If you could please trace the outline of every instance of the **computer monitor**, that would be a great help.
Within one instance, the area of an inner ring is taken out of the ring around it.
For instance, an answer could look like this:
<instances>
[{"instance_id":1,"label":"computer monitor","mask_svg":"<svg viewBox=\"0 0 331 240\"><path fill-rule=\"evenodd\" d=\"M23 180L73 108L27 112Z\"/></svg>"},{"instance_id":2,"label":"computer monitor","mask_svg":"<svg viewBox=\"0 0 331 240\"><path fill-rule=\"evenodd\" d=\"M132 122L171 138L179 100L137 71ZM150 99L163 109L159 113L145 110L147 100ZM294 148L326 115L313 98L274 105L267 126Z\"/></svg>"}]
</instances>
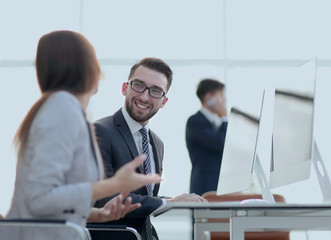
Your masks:
<instances>
[{"instance_id":1,"label":"computer monitor","mask_svg":"<svg viewBox=\"0 0 331 240\"><path fill-rule=\"evenodd\" d=\"M270 188L274 188L304 180L310 177L311 165L313 163L322 193L324 202L331 202L331 181L322 159L313 132L314 122L315 96L316 74L316 59L312 59L299 67L298 72L301 73L302 78L289 79L288 88L278 88L266 96L273 96L273 104L267 107L263 108L264 94L262 99L260 115L252 117L256 120L252 122L251 114L239 110L235 108L230 110L228 128L225 143L217 191L217 194L224 194L248 190L251 186L253 171L259 171L257 178L258 179L263 199L273 202ZM267 149L264 158L271 158L270 169L263 170L259 160L257 145L262 142L269 143L270 149L270 154ZM261 177L264 171L269 171L269 179L264 178L261 185ZM261 125L269 125L270 121L270 132ZM262 136L259 132L268 133ZM265 118L266 112L269 118ZM268 199L263 196L266 195ZM264 115L263 119L260 118Z\"/></svg>"},{"instance_id":2,"label":"computer monitor","mask_svg":"<svg viewBox=\"0 0 331 240\"><path fill-rule=\"evenodd\" d=\"M307 179L310 175L313 144L313 130L314 96L315 95L307 93L305 94L297 92L280 90L275 90L274 115L272 143L272 157L269 184L270 188L278 187Z\"/></svg>"},{"instance_id":3,"label":"computer monitor","mask_svg":"<svg viewBox=\"0 0 331 240\"><path fill-rule=\"evenodd\" d=\"M311 170L311 161L313 157L314 137L313 131L314 121L314 105L316 78L316 59L311 59L297 68L296 70L298 74L294 79L288 79L289 84L281 88L276 86L274 93L274 103L272 141L272 153L269 184L270 188L278 187L304 180L309 178Z\"/></svg>"},{"instance_id":4,"label":"computer monitor","mask_svg":"<svg viewBox=\"0 0 331 240\"><path fill-rule=\"evenodd\" d=\"M256 147L259 130L259 126L261 114L261 110L263 103L264 94L263 93L259 108L260 110L258 116L242 110L237 107L232 107L229 114L228 121L228 126L225 141L217 191L218 195L242 191L250 189L251 185L254 162L256 155Z\"/></svg>"},{"instance_id":5,"label":"computer monitor","mask_svg":"<svg viewBox=\"0 0 331 240\"><path fill-rule=\"evenodd\" d=\"M269 187L271 188L278 187L305 180L310 177L311 168L311 164L313 164L322 194L324 202L331 202L331 181L329 175L319 151L317 143L314 134L315 97L316 95L316 77L317 59L311 59L298 68L303 71L302 78L298 78L296 83L297 85L296 89L291 88L285 89L277 89L275 92L274 113L271 168L270 172Z\"/></svg>"}]
</instances>

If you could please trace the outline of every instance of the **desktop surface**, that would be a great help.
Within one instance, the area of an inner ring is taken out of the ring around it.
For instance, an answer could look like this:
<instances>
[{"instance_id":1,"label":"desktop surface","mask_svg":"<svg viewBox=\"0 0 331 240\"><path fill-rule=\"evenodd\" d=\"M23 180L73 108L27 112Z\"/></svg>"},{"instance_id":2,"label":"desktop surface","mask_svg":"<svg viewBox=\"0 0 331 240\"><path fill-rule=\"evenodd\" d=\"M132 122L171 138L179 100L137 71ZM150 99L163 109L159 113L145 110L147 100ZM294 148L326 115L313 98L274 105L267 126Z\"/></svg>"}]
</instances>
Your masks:
<instances>
[{"instance_id":1,"label":"desktop surface","mask_svg":"<svg viewBox=\"0 0 331 240\"><path fill-rule=\"evenodd\" d=\"M282 214L292 210L297 211L301 214L304 213L312 213L322 211L331 211L331 203L309 203L309 204L281 203L258 202L255 204L252 202L248 204L238 201L232 201L230 202L211 202L207 203L187 202L181 202L167 203L166 206L162 207L155 211L152 215L156 217L172 209L183 209L206 210L226 210L230 211L245 210L250 210L271 211L277 211L277 214Z\"/></svg>"},{"instance_id":2,"label":"desktop surface","mask_svg":"<svg viewBox=\"0 0 331 240\"><path fill-rule=\"evenodd\" d=\"M172 209L192 209L194 222L194 239L203 239L205 231L217 232L221 231L230 232L231 239L238 240L244 240L244 233L251 230L255 231L259 229L263 231L273 229L277 230L294 229L330 229L331 213L331 203L318 203L300 204L279 202L273 203L268 203L260 202L257 204L247 204L237 201L231 202L212 202L206 203L184 202L170 203L154 212L153 216L157 216ZM229 221L214 221L213 219L224 219Z\"/></svg>"}]
</instances>

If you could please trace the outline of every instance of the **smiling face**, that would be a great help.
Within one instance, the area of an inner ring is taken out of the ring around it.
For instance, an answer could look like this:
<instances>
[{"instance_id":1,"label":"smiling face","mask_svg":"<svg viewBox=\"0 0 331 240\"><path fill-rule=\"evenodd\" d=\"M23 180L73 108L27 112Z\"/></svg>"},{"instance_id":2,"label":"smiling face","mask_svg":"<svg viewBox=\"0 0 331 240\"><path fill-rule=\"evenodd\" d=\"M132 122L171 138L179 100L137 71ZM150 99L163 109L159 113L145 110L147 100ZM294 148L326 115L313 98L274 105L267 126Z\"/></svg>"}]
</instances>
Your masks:
<instances>
[{"instance_id":1,"label":"smiling face","mask_svg":"<svg viewBox=\"0 0 331 240\"><path fill-rule=\"evenodd\" d=\"M125 97L126 95L125 103L125 107L127 111L132 118L143 126L147 124L148 120L154 116L158 111L158 110L164 106L168 99L165 95L160 99L154 98L149 95L149 91L147 88L142 94L132 89L129 83L124 83L122 87L122 92ZM139 66L135 71L133 75L130 77L129 81L138 81L147 87L155 87L160 89L165 92L167 92L167 80L166 76L162 73L150 69L144 66Z\"/></svg>"}]
</instances>

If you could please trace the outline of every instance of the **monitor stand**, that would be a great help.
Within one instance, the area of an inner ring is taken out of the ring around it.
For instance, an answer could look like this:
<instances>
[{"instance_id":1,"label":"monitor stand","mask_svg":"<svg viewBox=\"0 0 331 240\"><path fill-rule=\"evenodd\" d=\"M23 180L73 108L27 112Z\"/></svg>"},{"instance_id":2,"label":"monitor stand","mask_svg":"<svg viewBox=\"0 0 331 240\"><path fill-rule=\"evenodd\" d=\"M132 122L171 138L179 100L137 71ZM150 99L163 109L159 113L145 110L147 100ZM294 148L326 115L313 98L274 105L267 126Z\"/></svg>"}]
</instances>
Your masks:
<instances>
[{"instance_id":1,"label":"monitor stand","mask_svg":"<svg viewBox=\"0 0 331 240\"><path fill-rule=\"evenodd\" d=\"M313 153L312 163L313 163L315 170L319 183L319 184L323 198L323 202L331 202L331 184L329 176L327 170L323 161L317 145L316 140L314 140Z\"/></svg>"},{"instance_id":2,"label":"monitor stand","mask_svg":"<svg viewBox=\"0 0 331 240\"><path fill-rule=\"evenodd\" d=\"M271 203L275 203L275 200L273 195L269 187L269 183L265 175L259 158L258 154L256 154L256 158L254 164L254 168L256 175L257 179L260 189L263 200L267 201ZM331 194L330 195L331 197Z\"/></svg>"}]
</instances>

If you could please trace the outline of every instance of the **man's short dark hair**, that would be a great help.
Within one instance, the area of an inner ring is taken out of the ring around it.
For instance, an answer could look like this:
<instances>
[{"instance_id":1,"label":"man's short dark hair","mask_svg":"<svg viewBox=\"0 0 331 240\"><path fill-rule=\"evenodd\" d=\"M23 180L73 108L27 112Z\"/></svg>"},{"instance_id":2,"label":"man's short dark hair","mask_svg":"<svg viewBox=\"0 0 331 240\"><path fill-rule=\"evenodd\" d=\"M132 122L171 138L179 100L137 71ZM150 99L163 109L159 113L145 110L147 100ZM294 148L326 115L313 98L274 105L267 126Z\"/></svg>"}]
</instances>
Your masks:
<instances>
[{"instance_id":1,"label":"man's short dark hair","mask_svg":"<svg viewBox=\"0 0 331 240\"><path fill-rule=\"evenodd\" d=\"M223 89L225 85L217 80L208 78L209 79L203 79L199 82L196 93L201 102L203 101L204 96L208 93L215 93L216 91L223 90Z\"/></svg>"},{"instance_id":2,"label":"man's short dark hair","mask_svg":"<svg viewBox=\"0 0 331 240\"><path fill-rule=\"evenodd\" d=\"M173 73L171 69L168 64L166 64L163 60L156 58L143 58L140 62L136 63L131 69L129 76L129 80L131 78L135 71L139 66L143 66L156 71L162 73L166 76L168 84L167 85L167 89L168 91L170 87L172 82L172 77Z\"/></svg>"}]
</instances>

